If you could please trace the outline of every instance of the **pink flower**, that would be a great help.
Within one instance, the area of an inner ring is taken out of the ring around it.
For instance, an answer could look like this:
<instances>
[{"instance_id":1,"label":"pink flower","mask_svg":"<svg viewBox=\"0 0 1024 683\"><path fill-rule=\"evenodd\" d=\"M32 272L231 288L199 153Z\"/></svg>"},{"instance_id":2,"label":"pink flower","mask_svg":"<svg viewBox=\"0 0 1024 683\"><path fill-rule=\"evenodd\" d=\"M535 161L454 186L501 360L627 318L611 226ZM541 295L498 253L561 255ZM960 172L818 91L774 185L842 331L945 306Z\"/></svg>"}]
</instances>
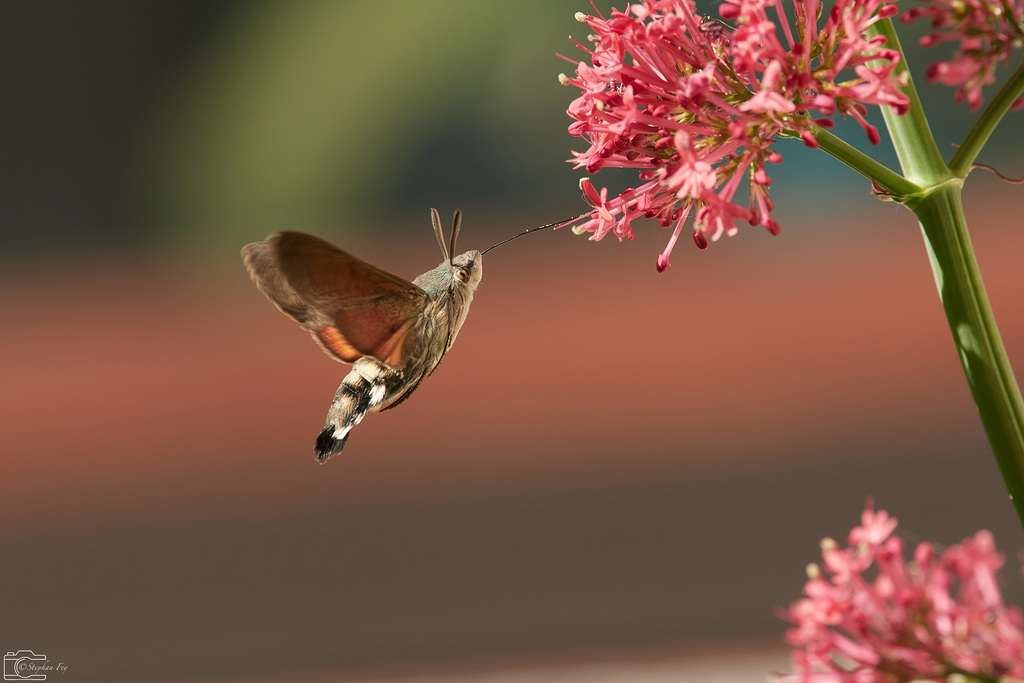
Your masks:
<instances>
[{"instance_id":1,"label":"pink flower","mask_svg":"<svg viewBox=\"0 0 1024 683\"><path fill-rule=\"evenodd\" d=\"M901 54L884 46L882 37L865 38L865 30L880 18L894 15L896 9L882 0L837 0L830 11L821 12L820 0L805 0L792 4L793 17L784 14L789 4L768 0L730 0L720 6L721 16L736 27L695 14L693 0L646 0L623 11L613 10L610 17L577 15L593 32L588 63L579 62L574 77L560 77L582 91L567 109L574 122L568 130L588 143L586 151L574 152L571 162L591 175L606 167L638 169L639 185L611 199L586 179L580 185L593 211L574 229L598 240L611 231L620 238L632 238L632 220L651 217L673 232L657 263L659 272L669 267L669 256L689 216L694 213L693 239L699 248L738 231L737 221L762 226L776 235L781 227L773 218L767 164L783 160L773 146L777 134L797 135L810 147L818 146L814 134L819 126L830 127L835 114L857 120L873 143L880 141L877 130L864 119L867 105L886 105L904 114L910 103L893 71ZM751 199L745 207L735 196L744 186Z\"/></svg>"},{"instance_id":2,"label":"pink flower","mask_svg":"<svg viewBox=\"0 0 1024 683\"><path fill-rule=\"evenodd\" d=\"M993 679L1024 679L1024 617L1019 609L1004 605L995 574L1003 563L990 533L984 530L937 555L933 545L924 542L917 547L910 562L904 560L902 539L892 534L897 522L884 511L875 512L869 499L861 524L849 533L849 547L842 548L828 538L823 543L823 569L813 565L802 599L793 603L783 616L794 625L787 633L787 642L794 647L792 662L795 673L782 676L786 680L815 683L878 682L946 679L953 674Z\"/></svg>"},{"instance_id":3,"label":"pink flower","mask_svg":"<svg viewBox=\"0 0 1024 683\"><path fill-rule=\"evenodd\" d=\"M877 546L890 536L897 526L897 520L889 516L885 510L875 512L873 508L873 501L869 499L868 503L861 516L861 525L853 529L848 537L848 541L851 546L857 546L863 543L869 546Z\"/></svg>"},{"instance_id":4,"label":"pink flower","mask_svg":"<svg viewBox=\"0 0 1024 683\"><path fill-rule=\"evenodd\" d=\"M912 8L904 13L900 19L907 23L929 16L931 27L935 30L919 40L923 47L930 47L946 41L959 41L959 50L951 59L931 64L925 73L928 80L950 86L959 86L954 96L957 103L967 101L971 110L978 110L982 101L982 87L994 83L996 66L999 62L1009 64L1012 50L1024 46L1024 31L1022 25L1024 6L1020 0L920 0L924 6Z\"/></svg>"}]
</instances>

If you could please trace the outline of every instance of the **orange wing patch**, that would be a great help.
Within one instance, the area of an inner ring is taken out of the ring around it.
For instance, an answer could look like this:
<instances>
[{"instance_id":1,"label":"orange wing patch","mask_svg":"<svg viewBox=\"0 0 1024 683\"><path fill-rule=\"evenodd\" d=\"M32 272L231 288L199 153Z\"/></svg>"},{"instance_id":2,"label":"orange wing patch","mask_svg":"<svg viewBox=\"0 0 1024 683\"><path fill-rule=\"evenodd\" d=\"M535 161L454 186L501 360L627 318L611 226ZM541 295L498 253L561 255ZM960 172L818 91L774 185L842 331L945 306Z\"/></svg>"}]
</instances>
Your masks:
<instances>
[{"instance_id":1,"label":"orange wing patch","mask_svg":"<svg viewBox=\"0 0 1024 683\"><path fill-rule=\"evenodd\" d=\"M324 326L313 331L314 336L323 348L340 360L344 362L351 363L365 355L349 344L347 340L336 327L330 326Z\"/></svg>"}]
</instances>

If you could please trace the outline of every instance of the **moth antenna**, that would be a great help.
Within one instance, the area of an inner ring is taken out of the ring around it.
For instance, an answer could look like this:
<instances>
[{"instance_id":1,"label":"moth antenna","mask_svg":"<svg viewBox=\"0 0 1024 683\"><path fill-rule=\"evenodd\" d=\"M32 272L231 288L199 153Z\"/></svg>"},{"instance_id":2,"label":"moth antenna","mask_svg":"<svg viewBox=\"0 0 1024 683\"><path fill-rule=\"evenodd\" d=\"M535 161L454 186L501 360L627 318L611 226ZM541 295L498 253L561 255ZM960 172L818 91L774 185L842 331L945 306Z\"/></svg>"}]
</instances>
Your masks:
<instances>
[{"instance_id":1,"label":"moth antenna","mask_svg":"<svg viewBox=\"0 0 1024 683\"><path fill-rule=\"evenodd\" d=\"M572 218L563 220L532 228L501 241L482 251L481 255L485 254L490 250L530 233L546 229L561 227L567 225L587 216L591 214L587 213Z\"/></svg>"},{"instance_id":2,"label":"moth antenna","mask_svg":"<svg viewBox=\"0 0 1024 683\"><path fill-rule=\"evenodd\" d=\"M462 217L461 210L456 209L454 213L453 222L453 227L451 235L451 242L449 252L449 265L452 265L451 259L453 258L456 253L455 249L457 237L460 231Z\"/></svg>"},{"instance_id":3,"label":"moth antenna","mask_svg":"<svg viewBox=\"0 0 1024 683\"><path fill-rule=\"evenodd\" d=\"M451 256L445 243L438 213L435 208L431 208L431 218L434 232L443 255L444 259L450 263L451 261Z\"/></svg>"}]
</instances>

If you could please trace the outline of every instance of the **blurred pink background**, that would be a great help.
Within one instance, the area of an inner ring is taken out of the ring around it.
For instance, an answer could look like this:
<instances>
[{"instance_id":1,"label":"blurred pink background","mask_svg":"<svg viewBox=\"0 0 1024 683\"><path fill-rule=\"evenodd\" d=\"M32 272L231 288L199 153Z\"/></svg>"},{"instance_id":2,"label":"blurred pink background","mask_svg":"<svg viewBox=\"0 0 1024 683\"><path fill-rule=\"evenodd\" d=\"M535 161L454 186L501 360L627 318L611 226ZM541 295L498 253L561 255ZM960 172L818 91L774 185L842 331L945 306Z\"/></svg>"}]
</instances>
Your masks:
<instances>
[{"instance_id":1,"label":"blurred pink background","mask_svg":"<svg viewBox=\"0 0 1024 683\"><path fill-rule=\"evenodd\" d=\"M233 259L208 263L147 260L47 264L4 273L6 319L18 322L3 333L6 491L0 500L0 531L5 546L1 642L34 648L72 663L79 680L205 680L208 676L393 670L504 662L569 653L580 661L651 648L661 659L688 643L780 638L783 627L771 611L798 596L804 564L815 559L820 536L845 534L869 494L903 520L909 535L953 542L980 526L992 527L1011 558L1022 544L954 355L916 228L894 206L837 218L840 240L797 229L773 239L755 230L701 252L682 248L665 275L653 270L657 230L628 244L592 244L565 231L530 237L488 255L483 285L456 348L407 405L363 421L341 457L317 467L310 448L343 370L258 294ZM999 217L1020 214L1010 191L991 187L968 205L991 295L1012 359L1021 358L1024 320L1016 303L1023 277L1015 262L1024 238ZM425 222L420 237L373 255L374 262L410 277L437 261ZM1009 594L1020 596L1020 575L1009 571ZM463 239L475 240L471 216Z\"/></svg>"}]
</instances>

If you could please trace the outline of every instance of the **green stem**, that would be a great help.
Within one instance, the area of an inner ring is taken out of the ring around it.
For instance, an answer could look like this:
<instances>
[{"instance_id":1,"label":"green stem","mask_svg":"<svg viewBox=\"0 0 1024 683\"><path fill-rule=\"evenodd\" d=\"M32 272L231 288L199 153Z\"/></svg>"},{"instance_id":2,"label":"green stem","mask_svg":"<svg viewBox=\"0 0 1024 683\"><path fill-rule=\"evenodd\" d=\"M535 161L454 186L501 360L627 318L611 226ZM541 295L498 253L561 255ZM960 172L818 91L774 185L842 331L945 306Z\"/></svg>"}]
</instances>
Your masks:
<instances>
[{"instance_id":1,"label":"green stem","mask_svg":"<svg viewBox=\"0 0 1024 683\"><path fill-rule=\"evenodd\" d=\"M921 188L905 178L824 129L814 126L811 131L822 150L873 181L875 185L883 189L890 194L901 197L911 196L920 193Z\"/></svg>"},{"instance_id":2,"label":"green stem","mask_svg":"<svg viewBox=\"0 0 1024 683\"><path fill-rule=\"evenodd\" d=\"M910 109L905 115L899 115L888 106L881 107L884 120L906 178L922 186L931 186L947 180L951 175L937 147L904 56L894 70L894 76L906 78L907 85L902 90L910 98ZM904 54L891 19L883 19L868 28L868 35L885 35L887 47Z\"/></svg>"},{"instance_id":3,"label":"green stem","mask_svg":"<svg viewBox=\"0 0 1024 683\"><path fill-rule=\"evenodd\" d=\"M1024 525L1024 403L999 333L987 296L970 240L960 195L961 183L955 180L940 185L920 201L915 212L920 222L942 302L962 366L986 432L1017 513Z\"/></svg>"},{"instance_id":4,"label":"green stem","mask_svg":"<svg viewBox=\"0 0 1024 683\"><path fill-rule=\"evenodd\" d=\"M1024 62L985 109L954 155L950 163L950 169L957 177L965 178L970 171L977 156L999 122L1008 111L1013 102L1024 93Z\"/></svg>"},{"instance_id":5,"label":"green stem","mask_svg":"<svg viewBox=\"0 0 1024 683\"><path fill-rule=\"evenodd\" d=\"M910 110L902 117L887 107L881 108L906 178L922 188L918 193L905 193L902 201L919 219L943 307L967 381L1017 514L1024 526L1024 402L1001 340L972 247L963 210L961 195L963 180L979 150L998 121L1024 86L1024 75L1020 70L987 110L955 157L952 170L942 161L904 59L897 65L896 74L905 74L908 80L904 91L910 99ZM871 32L887 36L887 46L902 51L891 20L883 20L873 26Z\"/></svg>"}]
</instances>

